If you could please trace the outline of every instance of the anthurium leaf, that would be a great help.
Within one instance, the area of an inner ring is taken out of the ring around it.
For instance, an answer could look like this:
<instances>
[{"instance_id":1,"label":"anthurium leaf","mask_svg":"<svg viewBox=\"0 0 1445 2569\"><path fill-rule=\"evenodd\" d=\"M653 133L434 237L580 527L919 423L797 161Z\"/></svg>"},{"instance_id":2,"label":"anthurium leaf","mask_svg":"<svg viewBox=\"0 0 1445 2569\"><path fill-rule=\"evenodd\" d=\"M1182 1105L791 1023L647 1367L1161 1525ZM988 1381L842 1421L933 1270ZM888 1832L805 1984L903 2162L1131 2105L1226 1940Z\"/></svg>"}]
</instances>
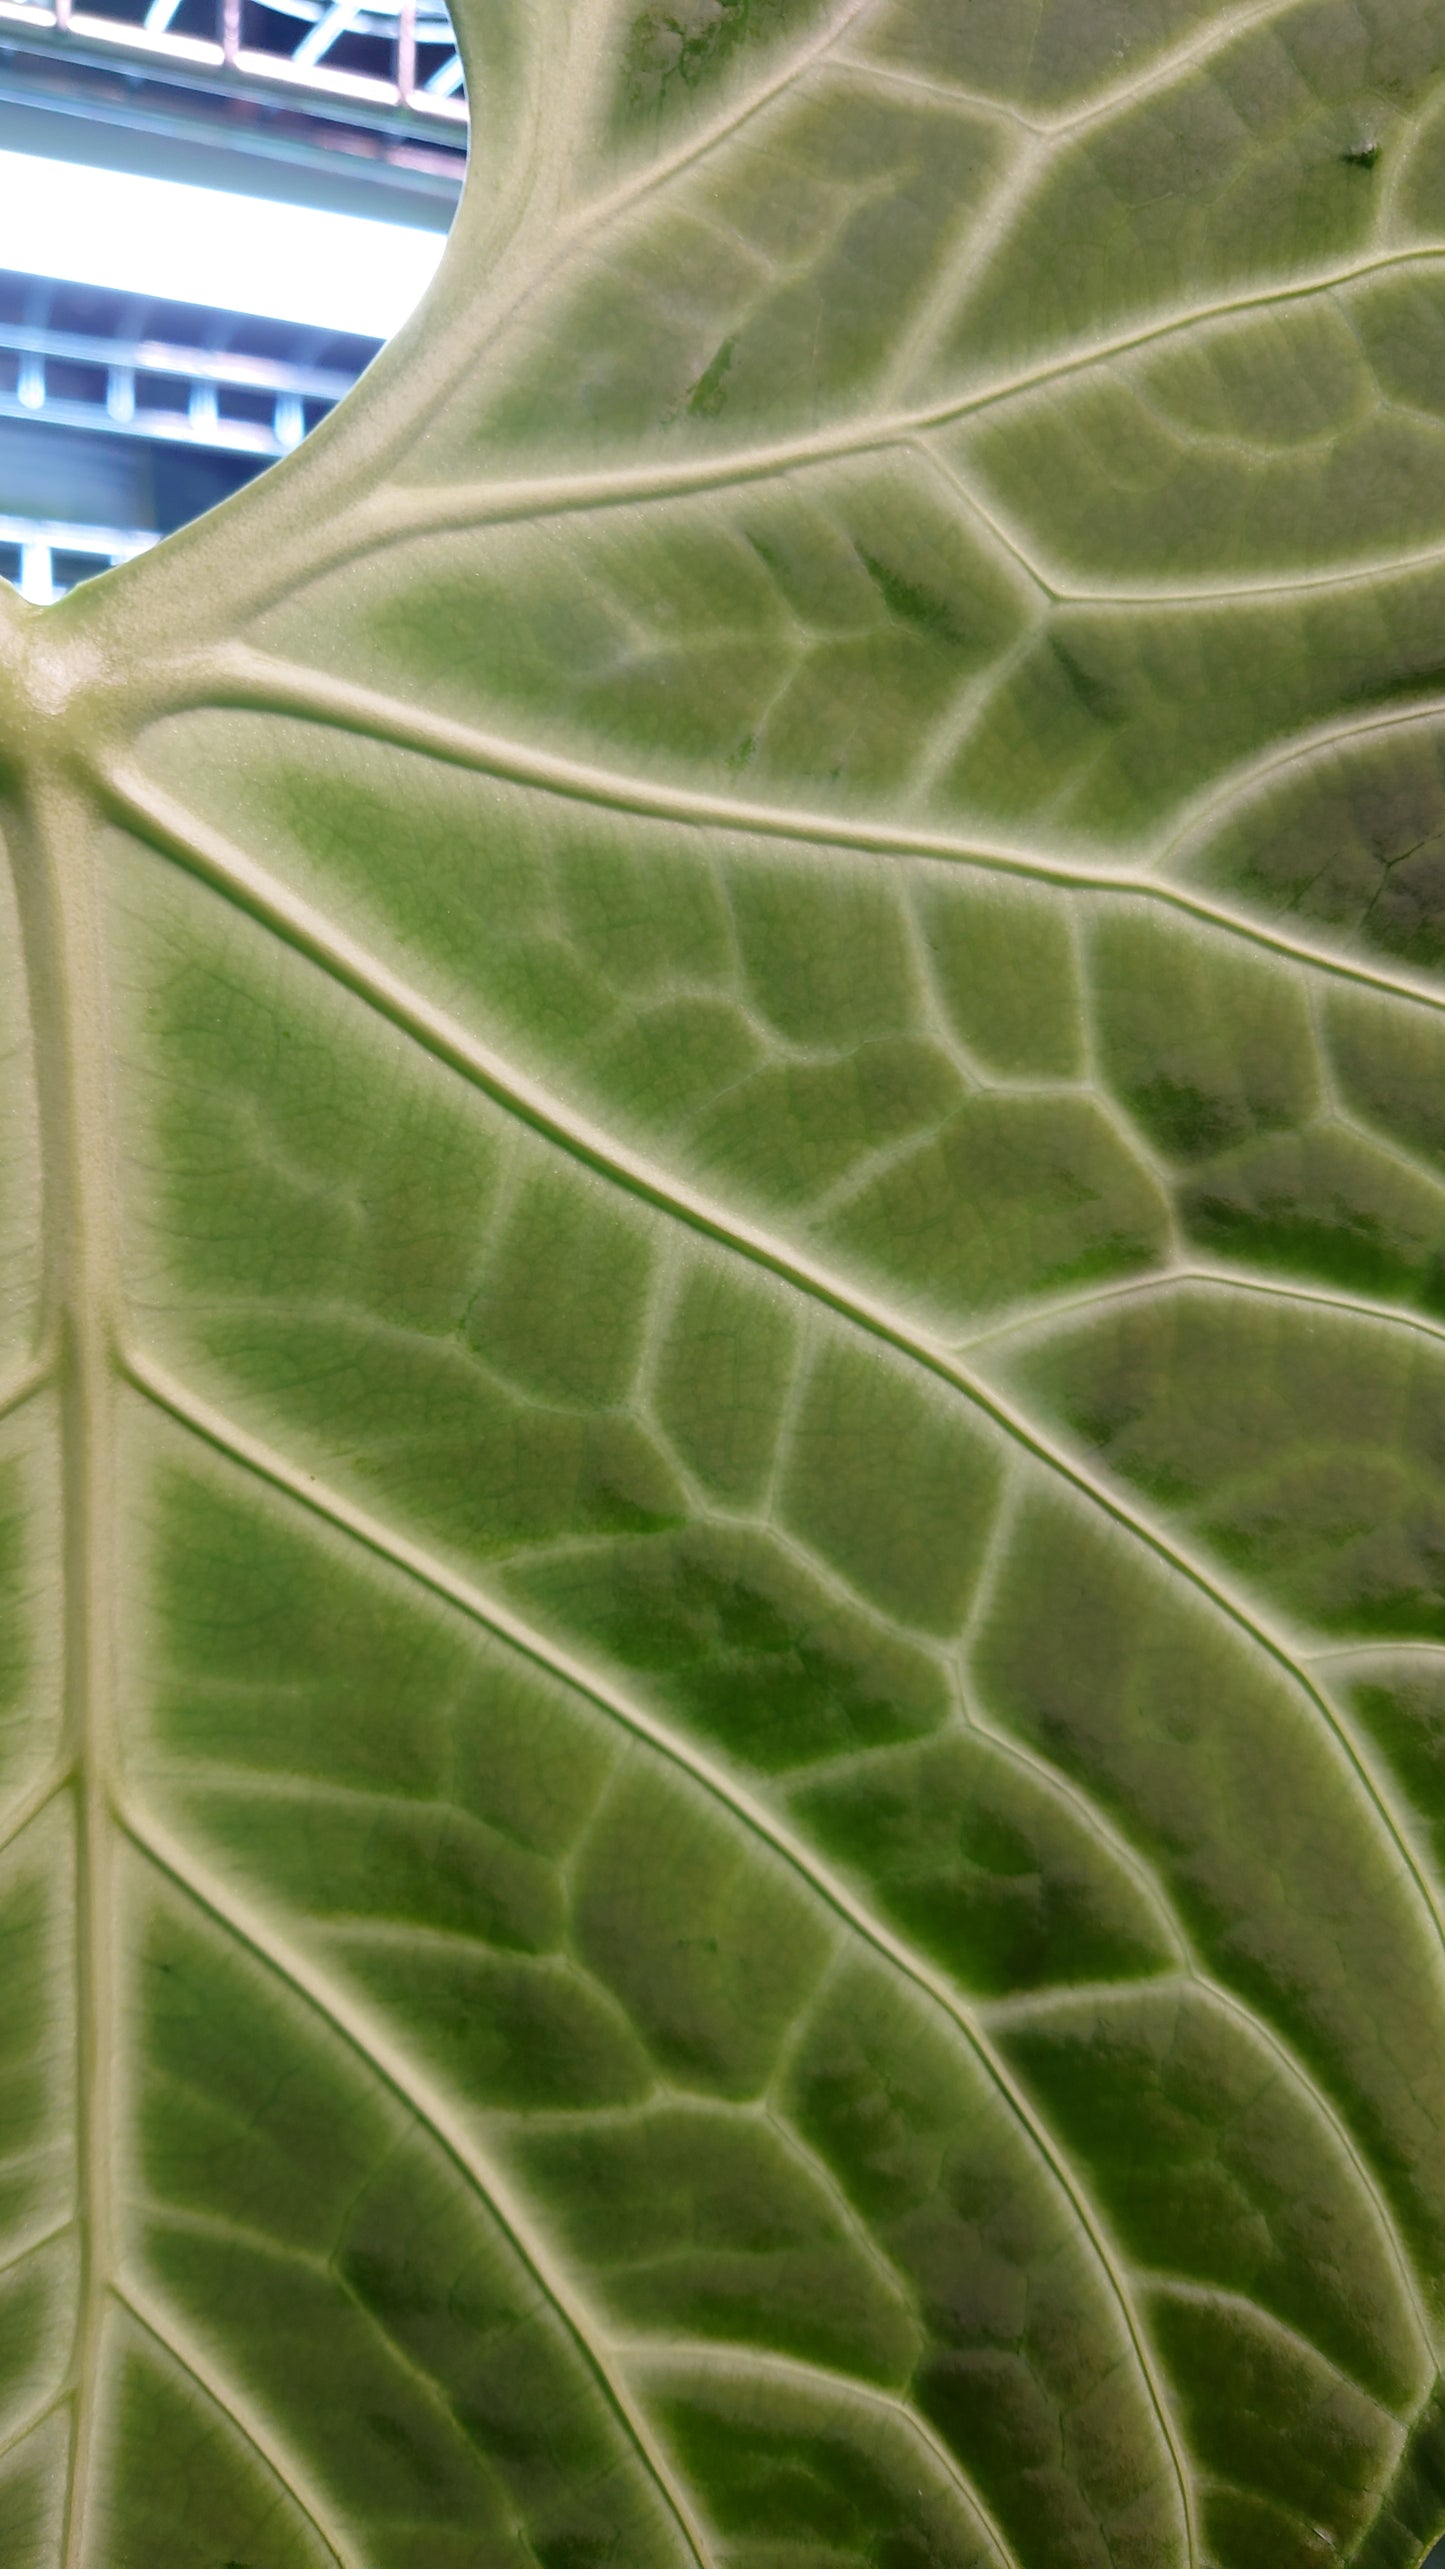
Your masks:
<instances>
[{"instance_id":1,"label":"anthurium leaf","mask_svg":"<svg viewBox=\"0 0 1445 2569\"><path fill-rule=\"evenodd\" d=\"M468 0L474 165L456 236L424 311L306 450L215 518L53 609L4 617L0 1103L0 2563L20 2569L1413 2569L1445 2516L1445 72L1445 19L1419 0Z\"/></svg>"}]
</instances>

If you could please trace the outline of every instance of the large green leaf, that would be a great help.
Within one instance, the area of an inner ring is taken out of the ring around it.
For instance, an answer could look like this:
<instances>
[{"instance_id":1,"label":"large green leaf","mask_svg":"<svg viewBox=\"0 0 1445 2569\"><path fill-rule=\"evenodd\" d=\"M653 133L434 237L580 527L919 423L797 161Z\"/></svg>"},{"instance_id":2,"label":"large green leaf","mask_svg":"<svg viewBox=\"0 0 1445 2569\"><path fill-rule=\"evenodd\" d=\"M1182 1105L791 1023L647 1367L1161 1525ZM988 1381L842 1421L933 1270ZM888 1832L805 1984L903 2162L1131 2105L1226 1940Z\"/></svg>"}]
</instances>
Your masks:
<instances>
[{"instance_id":1,"label":"large green leaf","mask_svg":"<svg viewBox=\"0 0 1445 2569\"><path fill-rule=\"evenodd\" d=\"M1426 0L475 0L463 17L477 144L463 219L423 315L304 453L215 519L53 610L5 612L0 1724L0 2564L20 2569L1411 2569L1445 2508L1445 640L1445 15Z\"/></svg>"}]
</instances>

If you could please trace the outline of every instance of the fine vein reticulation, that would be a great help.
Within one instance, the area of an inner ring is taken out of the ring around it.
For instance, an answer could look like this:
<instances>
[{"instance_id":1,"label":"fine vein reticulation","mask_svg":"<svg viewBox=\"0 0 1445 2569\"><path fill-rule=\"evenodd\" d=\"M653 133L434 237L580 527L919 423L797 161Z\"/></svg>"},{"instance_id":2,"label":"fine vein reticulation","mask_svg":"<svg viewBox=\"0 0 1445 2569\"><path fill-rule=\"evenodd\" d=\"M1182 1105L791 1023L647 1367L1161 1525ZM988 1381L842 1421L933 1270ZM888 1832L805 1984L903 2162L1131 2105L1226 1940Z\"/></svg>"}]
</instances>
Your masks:
<instances>
[{"instance_id":1,"label":"fine vein reticulation","mask_svg":"<svg viewBox=\"0 0 1445 2569\"><path fill-rule=\"evenodd\" d=\"M1445 2526L1445 712L1445 32L1410 0L1033 0L1009 9L923 0L501 0L459 12L475 125L469 193L430 302L320 433L220 514L55 607L0 618L0 1937L0 2561L45 2569L1413 2569Z\"/></svg>"}]
</instances>

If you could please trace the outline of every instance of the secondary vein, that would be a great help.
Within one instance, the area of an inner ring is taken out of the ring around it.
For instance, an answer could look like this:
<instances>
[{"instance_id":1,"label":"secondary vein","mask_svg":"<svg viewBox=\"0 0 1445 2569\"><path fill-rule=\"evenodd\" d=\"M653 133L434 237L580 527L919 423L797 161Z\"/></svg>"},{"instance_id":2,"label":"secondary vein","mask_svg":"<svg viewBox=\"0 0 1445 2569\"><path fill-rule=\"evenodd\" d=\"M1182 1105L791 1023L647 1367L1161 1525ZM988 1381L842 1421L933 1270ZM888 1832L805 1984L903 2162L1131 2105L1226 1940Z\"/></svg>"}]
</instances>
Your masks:
<instances>
[{"instance_id":1,"label":"secondary vein","mask_svg":"<svg viewBox=\"0 0 1445 2569\"><path fill-rule=\"evenodd\" d=\"M634 2448L696 2569L717 2569L698 2517L624 2376L610 2360L604 2331L566 2278L528 2214L496 2169L486 2164L462 2118L419 2069L357 2005L331 1986L325 1974L281 1940L273 1920L259 1916L230 1889L214 1879L163 1825L130 1801L117 1801L116 1822L142 1856L311 2008L434 2138L472 2193L483 2203L563 2325Z\"/></svg>"},{"instance_id":2,"label":"secondary vein","mask_svg":"<svg viewBox=\"0 0 1445 2569\"><path fill-rule=\"evenodd\" d=\"M1167 2394L1119 2257L1077 2176L1008 2068L951 1984L881 1923L778 1817L716 1762L677 1736L601 1674L538 1632L514 1608L436 1562L425 1550L285 1460L147 1357L130 1350L124 1361L135 1387L194 1434L423 1584L589 1700L692 1777L773 1849L846 1924L942 2009L963 2036L985 2075L1058 2184L1092 2249L1130 2344L1176 2480L1191 2559L1195 2558L1192 2485Z\"/></svg>"}]
</instances>

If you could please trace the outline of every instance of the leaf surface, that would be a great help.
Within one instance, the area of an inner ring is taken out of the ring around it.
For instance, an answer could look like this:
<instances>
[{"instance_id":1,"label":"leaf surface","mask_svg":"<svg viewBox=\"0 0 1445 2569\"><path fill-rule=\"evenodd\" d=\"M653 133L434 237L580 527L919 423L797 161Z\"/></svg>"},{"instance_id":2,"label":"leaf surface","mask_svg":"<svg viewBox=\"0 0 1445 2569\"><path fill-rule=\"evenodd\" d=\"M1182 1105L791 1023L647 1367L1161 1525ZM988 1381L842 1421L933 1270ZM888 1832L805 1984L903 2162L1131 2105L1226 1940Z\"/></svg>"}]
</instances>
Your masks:
<instances>
[{"instance_id":1,"label":"leaf surface","mask_svg":"<svg viewBox=\"0 0 1445 2569\"><path fill-rule=\"evenodd\" d=\"M1445 29L1426 0L480 0L462 9L475 153L460 223L424 311L306 450L214 518L52 610L5 612L0 1087L0 2557L10 2569L1412 2569L1445 2522L1445 983Z\"/></svg>"}]
</instances>

